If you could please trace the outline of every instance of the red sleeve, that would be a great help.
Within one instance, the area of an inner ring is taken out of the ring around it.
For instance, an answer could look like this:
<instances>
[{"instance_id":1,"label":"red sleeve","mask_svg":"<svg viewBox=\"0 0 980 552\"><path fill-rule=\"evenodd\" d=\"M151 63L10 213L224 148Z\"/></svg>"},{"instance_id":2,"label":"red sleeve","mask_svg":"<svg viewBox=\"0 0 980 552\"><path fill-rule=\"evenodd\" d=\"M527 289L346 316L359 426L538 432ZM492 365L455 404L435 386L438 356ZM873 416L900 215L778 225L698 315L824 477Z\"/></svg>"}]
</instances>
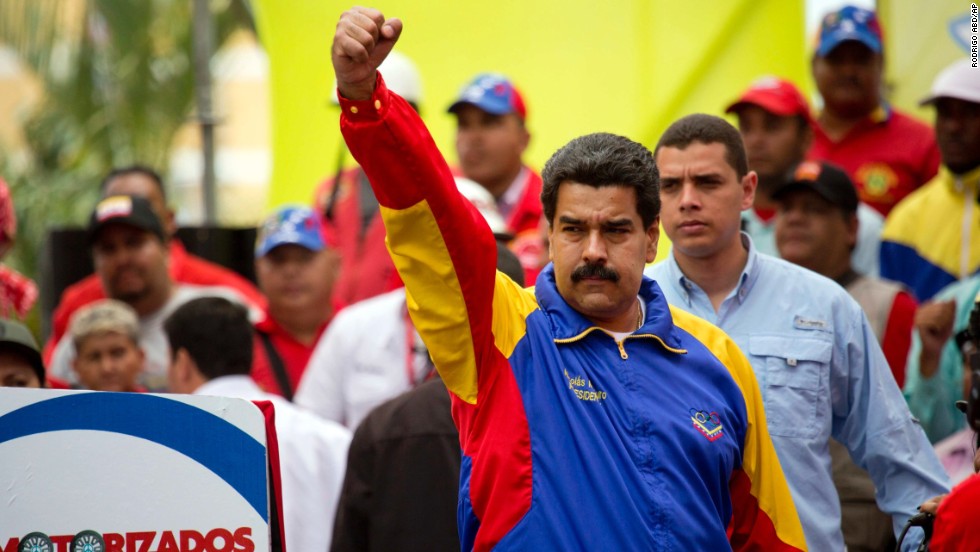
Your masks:
<instances>
[{"instance_id":1,"label":"red sleeve","mask_svg":"<svg viewBox=\"0 0 980 552\"><path fill-rule=\"evenodd\" d=\"M917 306L915 299L908 293L903 291L896 294L894 301L890 310L883 337L882 348L899 388L903 388L906 369L907 358L911 343L914 324L914 317Z\"/></svg>"}]
</instances>

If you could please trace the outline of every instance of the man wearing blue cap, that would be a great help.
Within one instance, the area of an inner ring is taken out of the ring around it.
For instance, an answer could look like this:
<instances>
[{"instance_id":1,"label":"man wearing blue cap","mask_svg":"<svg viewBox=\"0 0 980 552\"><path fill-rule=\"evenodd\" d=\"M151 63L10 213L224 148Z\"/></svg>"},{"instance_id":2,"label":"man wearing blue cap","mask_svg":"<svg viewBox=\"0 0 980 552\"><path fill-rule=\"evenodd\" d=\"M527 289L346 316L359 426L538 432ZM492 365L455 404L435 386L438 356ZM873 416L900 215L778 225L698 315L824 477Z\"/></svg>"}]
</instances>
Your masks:
<instances>
[{"instance_id":1,"label":"man wearing blue cap","mask_svg":"<svg viewBox=\"0 0 980 552\"><path fill-rule=\"evenodd\" d=\"M316 344L332 317L334 310L331 298L340 260L335 250L326 244L321 220L315 211L306 207L288 206L279 209L270 215L261 226L256 241L256 275L259 287L268 299L268 306L262 319L256 323L256 348L252 376L264 390L284 396L291 400Z\"/></svg>"},{"instance_id":2,"label":"man wearing blue cap","mask_svg":"<svg viewBox=\"0 0 980 552\"><path fill-rule=\"evenodd\" d=\"M508 247L518 256L525 271L525 281L533 282L543 265L544 245L540 230L542 217L541 196L542 178L522 161L522 156L530 141L530 134L526 127L527 109L521 94L511 81L499 74L486 73L478 75L462 89L456 101L447 110L457 116L456 144L460 174L478 183L491 192L513 238Z\"/></svg>"},{"instance_id":3,"label":"man wearing blue cap","mask_svg":"<svg viewBox=\"0 0 980 552\"><path fill-rule=\"evenodd\" d=\"M881 96L884 61L882 31L876 15L873 11L846 5L837 11L827 14L822 21L817 46L812 59L813 78L824 101L824 110L818 115L813 144L808 154L809 158L828 161L845 169L856 185L860 200L886 216L897 202L935 176L939 165L939 155L934 134L930 127L893 108Z\"/></svg>"}]
</instances>

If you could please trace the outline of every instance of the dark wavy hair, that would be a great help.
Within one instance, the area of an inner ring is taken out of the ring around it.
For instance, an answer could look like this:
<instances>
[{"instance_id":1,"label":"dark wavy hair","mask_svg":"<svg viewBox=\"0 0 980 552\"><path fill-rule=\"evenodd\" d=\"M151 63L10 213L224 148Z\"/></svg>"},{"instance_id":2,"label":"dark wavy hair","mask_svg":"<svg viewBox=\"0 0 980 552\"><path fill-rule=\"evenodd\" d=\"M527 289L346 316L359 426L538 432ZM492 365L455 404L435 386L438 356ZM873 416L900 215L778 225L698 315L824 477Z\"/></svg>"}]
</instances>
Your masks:
<instances>
[{"instance_id":1,"label":"dark wavy hair","mask_svg":"<svg viewBox=\"0 0 980 552\"><path fill-rule=\"evenodd\" d=\"M608 133L594 133L574 139L554 153L547 162L542 172L543 186L541 197L545 216L550 226L554 220L559 186L564 183L573 182L588 185L598 188L606 186L619 186L632 188L636 191L637 210L646 229L654 223L660 212L659 183L659 172L651 152L644 146L625 137Z\"/></svg>"}]
</instances>

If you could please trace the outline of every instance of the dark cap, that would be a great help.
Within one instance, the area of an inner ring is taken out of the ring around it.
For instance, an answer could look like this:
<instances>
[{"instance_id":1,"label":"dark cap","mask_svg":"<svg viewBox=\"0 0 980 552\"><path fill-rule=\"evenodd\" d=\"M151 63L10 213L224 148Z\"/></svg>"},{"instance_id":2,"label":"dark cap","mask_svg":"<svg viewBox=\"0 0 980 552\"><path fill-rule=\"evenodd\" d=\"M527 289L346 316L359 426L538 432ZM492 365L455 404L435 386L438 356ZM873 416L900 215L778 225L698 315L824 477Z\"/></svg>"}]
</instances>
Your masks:
<instances>
[{"instance_id":1,"label":"dark cap","mask_svg":"<svg viewBox=\"0 0 980 552\"><path fill-rule=\"evenodd\" d=\"M859 202L856 190L852 180L843 170L838 167L828 163L817 161L804 161L795 167L789 174L788 179L772 193L773 199L777 199L782 195L792 191L804 189L811 190L829 202L847 212L856 212Z\"/></svg>"},{"instance_id":2,"label":"dark cap","mask_svg":"<svg viewBox=\"0 0 980 552\"><path fill-rule=\"evenodd\" d=\"M37 343L28 328L17 321L6 319L0 319L0 349L12 351L22 356L33 368L43 388L45 382L45 369Z\"/></svg>"},{"instance_id":3,"label":"dark cap","mask_svg":"<svg viewBox=\"0 0 980 552\"><path fill-rule=\"evenodd\" d=\"M118 195L108 197L100 201L96 206L91 215L88 230L89 243L94 243L99 232L106 226L110 224L125 224L154 233L162 242L166 240L161 222L154 212L149 202L145 198L133 196Z\"/></svg>"}]
</instances>

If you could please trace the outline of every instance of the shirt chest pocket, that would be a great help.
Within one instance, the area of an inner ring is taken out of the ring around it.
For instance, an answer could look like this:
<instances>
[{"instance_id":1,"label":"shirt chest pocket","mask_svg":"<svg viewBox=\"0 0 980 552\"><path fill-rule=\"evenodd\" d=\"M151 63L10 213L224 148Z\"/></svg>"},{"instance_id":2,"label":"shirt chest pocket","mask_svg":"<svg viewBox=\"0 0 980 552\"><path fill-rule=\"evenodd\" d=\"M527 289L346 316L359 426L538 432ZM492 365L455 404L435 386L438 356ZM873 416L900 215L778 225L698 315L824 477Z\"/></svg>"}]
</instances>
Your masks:
<instances>
[{"instance_id":1,"label":"shirt chest pocket","mask_svg":"<svg viewBox=\"0 0 980 552\"><path fill-rule=\"evenodd\" d=\"M822 381L832 356L832 343L828 340L790 336L751 336L749 343L749 352L757 364L762 359L764 366L764 388L763 392L767 419L770 434L784 437L813 438L819 430L818 405L823 401Z\"/></svg>"}]
</instances>

